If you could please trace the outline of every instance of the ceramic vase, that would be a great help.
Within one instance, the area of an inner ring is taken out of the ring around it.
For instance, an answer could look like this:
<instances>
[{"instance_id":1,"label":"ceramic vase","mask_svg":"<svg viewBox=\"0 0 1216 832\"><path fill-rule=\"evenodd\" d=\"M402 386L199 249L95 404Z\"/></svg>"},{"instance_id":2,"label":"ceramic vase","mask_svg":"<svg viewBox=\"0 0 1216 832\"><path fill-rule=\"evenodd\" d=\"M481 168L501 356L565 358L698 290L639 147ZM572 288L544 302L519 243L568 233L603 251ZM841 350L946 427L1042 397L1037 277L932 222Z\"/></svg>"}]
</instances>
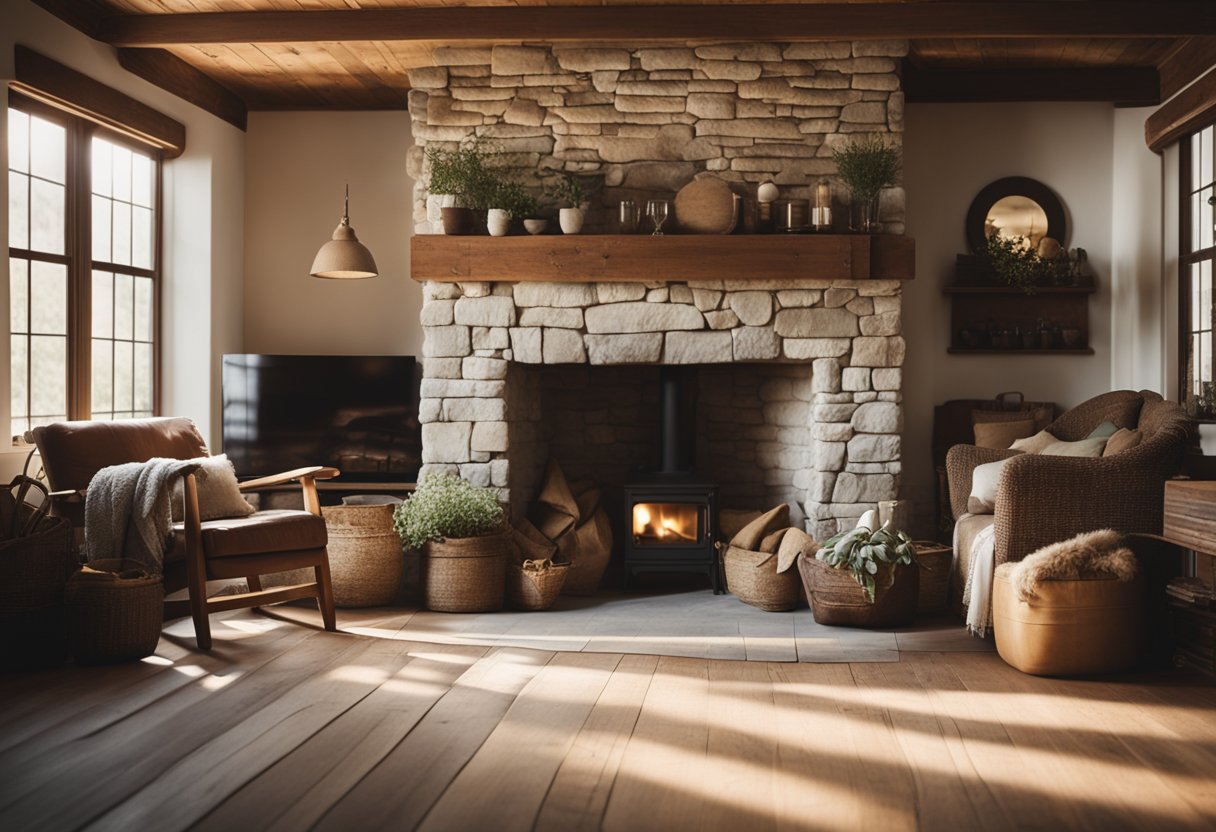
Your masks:
<instances>
[{"instance_id":1,"label":"ceramic vase","mask_svg":"<svg viewBox=\"0 0 1216 832\"><path fill-rule=\"evenodd\" d=\"M487 214L487 226L490 236L499 237L507 235L510 227L511 219L510 215L506 210L491 208Z\"/></svg>"},{"instance_id":2,"label":"ceramic vase","mask_svg":"<svg viewBox=\"0 0 1216 832\"><path fill-rule=\"evenodd\" d=\"M584 211L580 208L561 208L559 214L559 223L563 233L573 235L580 233L584 220Z\"/></svg>"}]
</instances>

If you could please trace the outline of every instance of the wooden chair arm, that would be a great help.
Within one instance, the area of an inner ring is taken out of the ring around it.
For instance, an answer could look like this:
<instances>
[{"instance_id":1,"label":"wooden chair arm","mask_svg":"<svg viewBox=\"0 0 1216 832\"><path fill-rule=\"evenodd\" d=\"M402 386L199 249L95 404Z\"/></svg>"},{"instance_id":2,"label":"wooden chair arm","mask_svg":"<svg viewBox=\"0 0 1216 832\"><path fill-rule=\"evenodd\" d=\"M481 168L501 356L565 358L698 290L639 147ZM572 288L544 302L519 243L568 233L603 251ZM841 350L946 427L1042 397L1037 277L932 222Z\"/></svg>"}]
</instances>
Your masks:
<instances>
[{"instance_id":1,"label":"wooden chair arm","mask_svg":"<svg viewBox=\"0 0 1216 832\"><path fill-rule=\"evenodd\" d=\"M271 486L284 484L299 480L310 479L331 479L337 477L341 472L336 468L321 466L314 466L298 469L243 482L239 484L239 489L243 492Z\"/></svg>"},{"instance_id":2,"label":"wooden chair arm","mask_svg":"<svg viewBox=\"0 0 1216 832\"><path fill-rule=\"evenodd\" d=\"M85 498L85 491L77 489L70 489L68 490L52 491L47 494L48 498L62 500L66 502L79 502Z\"/></svg>"}]
</instances>

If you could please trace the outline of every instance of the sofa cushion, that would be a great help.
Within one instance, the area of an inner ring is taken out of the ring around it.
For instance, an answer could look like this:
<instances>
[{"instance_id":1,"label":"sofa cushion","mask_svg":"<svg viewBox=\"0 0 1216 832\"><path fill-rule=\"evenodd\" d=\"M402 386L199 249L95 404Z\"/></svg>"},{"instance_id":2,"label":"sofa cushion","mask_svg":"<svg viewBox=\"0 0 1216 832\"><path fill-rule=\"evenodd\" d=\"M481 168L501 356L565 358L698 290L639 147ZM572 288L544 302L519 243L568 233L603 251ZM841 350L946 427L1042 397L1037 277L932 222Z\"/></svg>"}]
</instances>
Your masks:
<instances>
[{"instance_id":1,"label":"sofa cushion","mask_svg":"<svg viewBox=\"0 0 1216 832\"><path fill-rule=\"evenodd\" d=\"M1143 435L1140 430L1132 430L1125 428L1121 428L1109 438L1101 456L1109 457L1135 447L1142 441Z\"/></svg>"},{"instance_id":2,"label":"sofa cushion","mask_svg":"<svg viewBox=\"0 0 1216 832\"><path fill-rule=\"evenodd\" d=\"M994 513L999 478L1005 464L1013 457L1003 459L976 466L972 474L972 490L969 496L967 510L969 514L990 514Z\"/></svg>"},{"instance_id":3,"label":"sofa cushion","mask_svg":"<svg viewBox=\"0 0 1216 832\"><path fill-rule=\"evenodd\" d=\"M1045 456L1089 457L1094 458L1102 456L1107 441L1107 437L1095 437L1070 442L1060 441L1049 444L1038 453Z\"/></svg>"},{"instance_id":4,"label":"sofa cushion","mask_svg":"<svg viewBox=\"0 0 1216 832\"><path fill-rule=\"evenodd\" d=\"M1020 451L1031 454L1036 454L1041 452L1044 447L1059 441L1056 437L1047 430L1042 430L1034 435L1026 438L1017 440L1011 444L1010 449Z\"/></svg>"},{"instance_id":5,"label":"sofa cushion","mask_svg":"<svg viewBox=\"0 0 1216 832\"><path fill-rule=\"evenodd\" d=\"M209 558L253 555L277 552L318 549L327 546L326 524L322 518L305 511L285 510L259 511L246 517L202 521L201 527L204 555ZM173 545L170 556L177 559L185 555L185 532L183 523L175 523Z\"/></svg>"},{"instance_id":6,"label":"sofa cushion","mask_svg":"<svg viewBox=\"0 0 1216 832\"><path fill-rule=\"evenodd\" d=\"M1035 423L1032 418L997 422L977 422L974 427L975 443L977 447L993 449L1008 449L1016 441L1030 437L1034 432Z\"/></svg>"},{"instance_id":7,"label":"sofa cushion","mask_svg":"<svg viewBox=\"0 0 1216 832\"><path fill-rule=\"evenodd\" d=\"M1116 427L1113 422L1108 420L1101 423L1094 428L1086 437L1087 439L1100 438L1108 438L1123 428Z\"/></svg>"},{"instance_id":8,"label":"sofa cushion","mask_svg":"<svg viewBox=\"0 0 1216 832\"><path fill-rule=\"evenodd\" d=\"M248 516L256 510L241 495L233 465L225 454L197 459L200 467L195 476L200 517L204 520ZM178 478L174 484L172 499L172 517L175 522L183 520L183 507L184 481Z\"/></svg>"}]
</instances>

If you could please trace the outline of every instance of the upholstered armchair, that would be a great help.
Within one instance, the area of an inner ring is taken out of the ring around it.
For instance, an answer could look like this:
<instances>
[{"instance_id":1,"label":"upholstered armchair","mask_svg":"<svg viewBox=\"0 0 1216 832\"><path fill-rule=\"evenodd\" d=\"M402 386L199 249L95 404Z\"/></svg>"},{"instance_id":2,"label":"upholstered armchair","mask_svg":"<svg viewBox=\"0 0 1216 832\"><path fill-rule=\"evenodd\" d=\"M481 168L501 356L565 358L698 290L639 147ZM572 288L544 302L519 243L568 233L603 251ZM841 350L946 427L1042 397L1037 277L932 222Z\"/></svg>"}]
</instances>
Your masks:
<instances>
[{"instance_id":1,"label":"upholstered armchair","mask_svg":"<svg viewBox=\"0 0 1216 832\"><path fill-rule=\"evenodd\" d=\"M192 616L199 648L207 651L211 647L210 613L316 597L326 630L337 628L327 552L327 534L314 481L339 475L334 468L312 466L240 484L241 492L296 482L302 487L305 510L258 511L245 517L202 521L194 467L185 469L182 522L177 522L163 562L165 594L188 589L187 600L165 600L165 619ZM210 456L205 443L190 419L157 418L140 420L60 422L37 428L26 435L38 448L51 492L51 514L67 518L78 529L84 526L84 500L90 481L101 468L131 462L144 462L155 457L186 460ZM314 582L262 590L260 575L302 568L313 568ZM208 598L207 580L246 578L249 592Z\"/></svg>"},{"instance_id":2,"label":"upholstered armchair","mask_svg":"<svg viewBox=\"0 0 1216 832\"><path fill-rule=\"evenodd\" d=\"M1099 395L1062 414L1046 429L1064 442L1081 440L1104 421L1141 431L1140 444L1112 456L1092 458L1041 455L957 445L946 454L951 506L956 523L957 555L951 585L953 599L959 602L970 566L972 541L983 528L995 524L995 564L1020 560L1045 545L1094 529L1112 528L1125 533L1160 533L1162 526L1164 482L1178 472L1191 429L1183 408L1151 391L1120 391ZM967 514L973 473L978 465L1014 456L1003 468L998 479L995 507L993 514Z\"/></svg>"}]
</instances>

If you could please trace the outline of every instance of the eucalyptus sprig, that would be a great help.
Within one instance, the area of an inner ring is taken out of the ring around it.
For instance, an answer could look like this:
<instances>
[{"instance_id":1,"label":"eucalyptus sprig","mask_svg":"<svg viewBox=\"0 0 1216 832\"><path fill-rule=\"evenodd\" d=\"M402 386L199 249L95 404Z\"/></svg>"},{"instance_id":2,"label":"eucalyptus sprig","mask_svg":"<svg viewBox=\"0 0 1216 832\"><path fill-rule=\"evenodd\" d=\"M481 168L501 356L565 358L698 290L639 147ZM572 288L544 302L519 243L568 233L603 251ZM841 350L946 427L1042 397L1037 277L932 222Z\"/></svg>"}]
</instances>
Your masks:
<instances>
[{"instance_id":1,"label":"eucalyptus sprig","mask_svg":"<svg viewBox=\"0 0 1216 832\"><path fill-rule=\"evenodd\" d=\"M429 541L439 541L449 537L455 538L474 537L489 534L501 528L504 521L504 513L494 489L475 486L458 477L442 474L429 474L422 478L416 490L394 512L394 526L406 547L417 549Z\"/></svg>"},{"instance_id":2,"label":"eucalyptus sprig","mask_svg":"<svg viewBox=\"0 0 1216 832\"><path fill-rule=\"evenodd\" d=\"M909 565L915 562L916 551L910 537L901 531L884 528L873 531L864 525L831 537L816 554L817 559L836 569L849 569L857 583L863 587L870 601L874 602L877 589L887 590L894 579L894 566ZM889 569L881 569L882 565L890 565Z\"/></svg>"}]
</instances>

